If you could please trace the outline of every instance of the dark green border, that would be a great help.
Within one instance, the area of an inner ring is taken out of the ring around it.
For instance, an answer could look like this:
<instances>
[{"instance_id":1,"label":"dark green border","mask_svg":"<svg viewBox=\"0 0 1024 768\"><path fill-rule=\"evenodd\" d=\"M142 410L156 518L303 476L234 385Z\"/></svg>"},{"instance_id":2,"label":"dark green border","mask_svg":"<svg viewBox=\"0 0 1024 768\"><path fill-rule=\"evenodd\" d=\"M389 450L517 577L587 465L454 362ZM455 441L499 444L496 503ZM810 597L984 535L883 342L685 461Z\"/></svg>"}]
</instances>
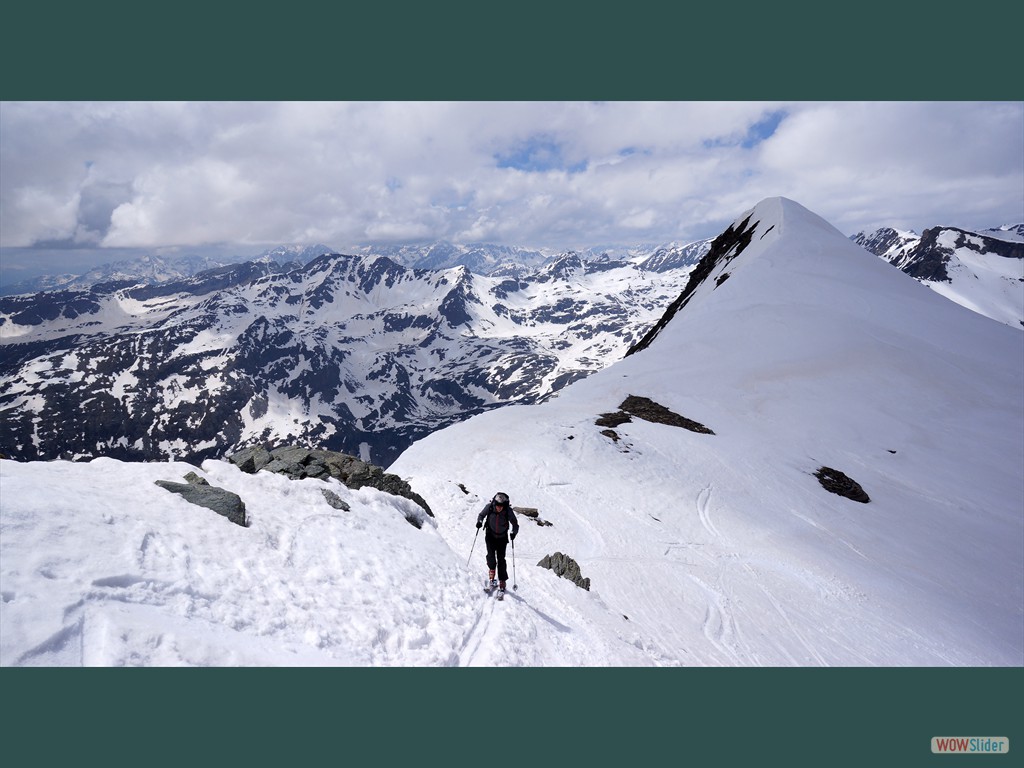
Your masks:
<instances>
[{"instance_id":1,"label":"dark green border","mask_svg":"<svg viewBox=\"0 0 1024 768\"><path fill-rule=\"evenodd\" d=\"M1020 100L1024 93L1019 75L1019 32L1006 16L1003 0L977 0L952 16L937 7L870 0L834 7L819 2L670 4L647 0L611 5L530 0L487 4L468 0L331 4L301 0L273 6L243 6L186 0L145 9L127 0L84 3L61 0L45 4L7 3L3 11L4 44L0 47L0 97L6 100L173 99L533 100L788 99Z\"/></svg>"},{"instance_id":2,"label":"dark green border","mask_svg":"<svg viewBox=\"0 0 1024 768\"><path fill-rule=\"evenodd\" d=\"M972 2L969 18L871 0L841 7L807 4L664 8L647 0L612 8L536 1L486 5L476 2L348 4L329 10L304 0L275 8L188 2L149 6L117 0L97 8L85 3L7 3L2 13L4 43L0 48L0 98L37 100L128 99L585 100L748 99L1021 100L1018 40L1000 2ZM945 735L1008 735L1013 753L1024 750L1020 701L1024 668L1003 669L309 670L158 670L0 669L4 756L20 766L95 758L110 766L206 764L299 765L331 761L378 765L438 758L459 764L518 765L531 759L589 765L621 765L649 759L694 765L1004 765L1006 758L931 755L930 738Z\"/></svg>"},{"instance_id":3,"label":"dark green border","mask_svg":"<svg viewBox=\"0 0 1024 768\"><path fill-rule=\"evenodd\" d=\"M890 766L1006 766L1006 757L931 754L932 736L1007 736L1014 754L1024 748L1019 692L1024 689L1024 669L562 669L232 669L188 670L0 669L5 758L16 757L16 765L54 765L66 760L97 759L109 767L215 765L273 766L323 764L398 765L404 762L500 766L532 763L624 766L667 761L683 765Z\"/></svg>"}]
</instances>

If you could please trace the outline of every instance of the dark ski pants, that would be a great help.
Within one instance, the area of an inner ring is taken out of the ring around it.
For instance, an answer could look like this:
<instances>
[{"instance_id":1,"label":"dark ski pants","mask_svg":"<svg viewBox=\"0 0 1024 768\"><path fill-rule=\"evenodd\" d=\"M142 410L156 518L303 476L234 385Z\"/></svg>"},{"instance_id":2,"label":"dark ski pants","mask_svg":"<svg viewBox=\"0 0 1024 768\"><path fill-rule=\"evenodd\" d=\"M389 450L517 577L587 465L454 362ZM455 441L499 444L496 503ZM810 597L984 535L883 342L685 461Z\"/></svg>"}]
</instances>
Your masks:
<instances>
[{"instance_id":1,"label":"dark ski pants","mask_svg":"<svg viewBox=\"0 0 1024 768\"><path fill-rule=\"evenodd\" d=\"M506 550L508 542L507 536L495 538L488 534L484 536L487 549L486 561L489 569L493 570L497 569L499 581L503 582L507 581L508 576L507 572L506 555Z\"/></svg>"}]
</instances>

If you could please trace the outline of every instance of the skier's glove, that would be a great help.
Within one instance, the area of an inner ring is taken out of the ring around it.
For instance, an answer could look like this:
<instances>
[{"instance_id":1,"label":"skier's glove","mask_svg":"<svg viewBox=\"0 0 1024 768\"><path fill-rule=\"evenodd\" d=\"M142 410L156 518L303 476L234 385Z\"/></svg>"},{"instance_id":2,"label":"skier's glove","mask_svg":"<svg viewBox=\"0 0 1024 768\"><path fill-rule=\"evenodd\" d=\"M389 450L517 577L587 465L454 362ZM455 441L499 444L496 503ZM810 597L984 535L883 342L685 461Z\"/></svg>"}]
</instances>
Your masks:
<instances>
[{"instance_id":1,"label":"skier's glove","mask_svg":"<svg viewBox=\"0 0 1024 768\"><path fill-rule=\"evenodd\" d=\"M476 528L479 529L482 527L482 523L481 521L477 521L476 524Z\"/></svg>"},{"instance_id":2,"label":"skier's glove","mask_svg":"<svg viewBox=\"0 0 1024 768\"><path fill-rule=\"evenodd\" d=\"M516 537L517 533L517 532L512 532L511 535L511 539L513 542Z\"/></svg>"}]
</instances>

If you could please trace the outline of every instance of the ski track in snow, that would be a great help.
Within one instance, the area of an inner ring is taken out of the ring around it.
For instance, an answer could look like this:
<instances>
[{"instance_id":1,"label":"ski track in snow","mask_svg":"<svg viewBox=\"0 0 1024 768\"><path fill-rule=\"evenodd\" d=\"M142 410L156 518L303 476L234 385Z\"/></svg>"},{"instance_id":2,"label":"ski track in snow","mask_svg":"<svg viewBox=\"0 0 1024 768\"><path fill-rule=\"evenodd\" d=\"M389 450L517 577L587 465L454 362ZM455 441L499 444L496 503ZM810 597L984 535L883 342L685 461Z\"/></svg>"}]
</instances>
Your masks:
<instances>
[{"instance_id":1,"label":"ski track in snow","mask_svg":"<svg viewBox=\"0 0 1024 768\"><path fill-rule=\"evenodd\" d=\"M712 492L712 488L710 485L703 488L699 493L696 502L696 507L700 521L704 528L715 538L719 538L720 534L711 519L709 511L709 504Z\"/></svg>"},{"instance_id":2,"label":"ski track in snow","mask_svg":"<svg viewBox=\"0 0 1024 768\"><path fill-rule=\"evenodd\" d=\"M457 666L464 667L478 666L477 661L482 655L481 650L488 645L490 640L500 634L500 617L495 621L495 602L492 597L481 591L481 596L483 604L476 613L474 622L467 632L457 658ZM479 665L490 666L484 663Z\"/></svg>"}]
</instances>

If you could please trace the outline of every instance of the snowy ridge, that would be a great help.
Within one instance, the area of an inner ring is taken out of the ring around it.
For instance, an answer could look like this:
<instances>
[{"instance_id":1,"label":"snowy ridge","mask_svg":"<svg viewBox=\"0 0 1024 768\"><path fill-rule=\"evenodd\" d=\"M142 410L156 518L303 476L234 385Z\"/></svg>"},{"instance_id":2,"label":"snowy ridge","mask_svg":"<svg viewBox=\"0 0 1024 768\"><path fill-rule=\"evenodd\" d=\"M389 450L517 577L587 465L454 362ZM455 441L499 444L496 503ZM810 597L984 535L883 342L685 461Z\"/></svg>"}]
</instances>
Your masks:
<instances>
[{"instance_id":1,"label":"snowy ridge","mask_svg":"<svg viewBox=\"0 0 1024 768\"><path fill-rule=\"evenodd\" d=\"M938 293L967 308L1016 328L1024 328L1024 235L1024 224L976 232L950 227L938 227L927 230L922 235L883 228L870 235L858 234L850 239L915 278Z\"/></svg>"},{"instance_id":2,"label":"snowy ridge","mask_svg":"<svg viewBox=\"0 0 1024 768\"><path fill-rule=\"evenodd\" d=\"M455 483L474 489L501 488L553 523L519 542L532 558L557 550L575 557L600 599L652 635L661 653L683 664L1020 665L1023 661L1024 526L1019 469L1024 461L1024 356L1017 332L946 301L854 246L831 226L790 200L769 199L738 219L732 229L751 232L748 245L707 269L707 277L649 347L568 388L550 403L491 412L434 434L414 445L390 467L432 500L441 531L452 540L466 540L472 516ZM594 422L632 394L647 397L714 430L713 437L637 420L619 426L612 440ZM864 505L824 491L813 475L822 466L838 468L863 486L872 500ZM487 439L502 433L514 451Z\"/></svg>"},{"instance_id":3,"label":"snowy ridge","mask_svg":"<svg viewBox=\"0 0 1024 768\"><path fill-rule=\"evenodd\" d=\"M998 227L982 230L980 234L1012 242L1024 242L1024 223L1012 225L1003 225Z\"/></svg>"}]
</instances>

